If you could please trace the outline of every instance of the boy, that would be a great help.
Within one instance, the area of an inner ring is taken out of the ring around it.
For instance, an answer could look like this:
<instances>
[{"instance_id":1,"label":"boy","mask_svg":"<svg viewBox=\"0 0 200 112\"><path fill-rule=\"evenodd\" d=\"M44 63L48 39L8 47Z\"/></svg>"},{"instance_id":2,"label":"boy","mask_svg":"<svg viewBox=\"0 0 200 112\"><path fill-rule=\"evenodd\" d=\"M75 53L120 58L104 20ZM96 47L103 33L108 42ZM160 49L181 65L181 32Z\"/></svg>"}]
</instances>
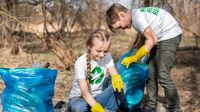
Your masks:
<instances>
[{"instance_id":1,"label":"boy","mask_svg":"<svg viewBox=\"0 0 200 112\"><path fill-rule=\"evenodd\" d=\"M139 32L145 36L145 44L141 47L140 47L135 55L125 58L121 63L128 68L130 64L135 63L141 58L149 53L150 53L150 57L154 57L150 61L149 65L150 75L150 79L147 83L147 105L146 112L156 112L157 99L158 91L158 83L163 87L168 106L170 112L181 112L180 105L180 99L177 91L172 79L171 78L170 73L175 57L176 52L181 40L182 31L179 25L175 19L166 11L162 9L154 7L146 7L135 9L130 10L121 5L116 3L111 6L106 12L106 17L107 23L109 27L112 31L115 29L124 29L131 28L131 26Z\"/></svg>"}]
</instances>

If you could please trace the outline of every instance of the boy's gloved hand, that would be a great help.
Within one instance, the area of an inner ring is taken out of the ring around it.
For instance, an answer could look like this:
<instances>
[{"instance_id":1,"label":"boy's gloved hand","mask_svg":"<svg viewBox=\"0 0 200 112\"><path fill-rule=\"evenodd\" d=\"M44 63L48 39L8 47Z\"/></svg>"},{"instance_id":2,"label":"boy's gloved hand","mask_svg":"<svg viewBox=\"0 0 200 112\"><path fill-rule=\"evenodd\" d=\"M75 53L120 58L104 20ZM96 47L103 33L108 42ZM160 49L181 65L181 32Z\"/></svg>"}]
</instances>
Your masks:
<instances>
[{"instance_id":1,"label":"boy's gloved hand","mask_svg":"<svg viewBox=\"0 0 200 112\"><path fill-rule=\"evenodd\" d=\"M122 64L127 68L128 68L130 64L137 62L137 60L138 60L135 56L134 54L133 56L131 56L124 58L122 62L120 63Z\"/></svg>"},{"instance_id":2,"label":"boy's gloved hand","mask_svg":"<svg viewBox=\"0 0 200 112\"><path fill-rule=\"evenodd\" d=\"M144 56L150 52L146 50L144 44L136 53L135 55L124 58L121 63L122 64L127 68L128 68L131 63L135 63Z\"/></svg>"},{"instance_id":3,"label":"boy's gloved hand","mask_svg":"<svg viewBox=\"0 0 200 112\"><path fill-rule=\"evenodd\" d=\"M106 112L102 106L97 102L96 102L91 109L91 112Z\"/></svg>"},{"instance_id":4,"label":"boy's gloved hand","mask_svg":"<svg viewBox=\"0 0 200 112\"><path fill-rule=\"evenodd\" d=\"M121 76L119 74L116 74L112 75L111 79L113 90L114 88L114 91L118 90L118 92L121 92L121 90L123 87L123 82Z\"/></svg>"}]
</instances>

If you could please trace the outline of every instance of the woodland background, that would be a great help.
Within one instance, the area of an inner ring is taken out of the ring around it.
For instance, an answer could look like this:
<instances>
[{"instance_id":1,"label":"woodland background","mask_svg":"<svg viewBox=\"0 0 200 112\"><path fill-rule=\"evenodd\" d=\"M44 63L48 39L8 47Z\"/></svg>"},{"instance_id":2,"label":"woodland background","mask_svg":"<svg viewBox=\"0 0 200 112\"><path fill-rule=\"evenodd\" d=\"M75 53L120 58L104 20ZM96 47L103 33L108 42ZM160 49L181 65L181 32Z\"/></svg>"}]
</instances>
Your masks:
<instances>
[{"instance_id":1,"label":"woodland background","mask_svg":"<svg viewBox=\"0 0 200 112\"><path fill-rule=\"evenodd\" d=\"M66 101L73 77L73 66L74 62L85 50L85 40L92 30L99 28L103 28L109 30L106 24L105 17L104 17L106 8L113 2L122 2L130 8L137 8L143 6L155 6L163 8L167 10L176 18L183 30L183 38L177 54L174 68L172 70L172 76L176 84L182 101L181 105L184 111L189 112L200 112L200 55L200 10L200 0L0 0L0 67L6 67L10 68L21 67L30 67L34 64L38 65L42 65L49 61L50 65L50 68L55 68L59 70L59 73L56 80L54 100L55 105L60 100ZM137 32L133 29L129 30L121 31L118 33L109 32L112 36L112 45L110 51L116 62L122 54L130 49L135 39ZM165 102L162 88L159 93L159 105L164 106ZM4 87L5 87L3 82L0 78L0 96Z\"/></svg>"}]
</instances>

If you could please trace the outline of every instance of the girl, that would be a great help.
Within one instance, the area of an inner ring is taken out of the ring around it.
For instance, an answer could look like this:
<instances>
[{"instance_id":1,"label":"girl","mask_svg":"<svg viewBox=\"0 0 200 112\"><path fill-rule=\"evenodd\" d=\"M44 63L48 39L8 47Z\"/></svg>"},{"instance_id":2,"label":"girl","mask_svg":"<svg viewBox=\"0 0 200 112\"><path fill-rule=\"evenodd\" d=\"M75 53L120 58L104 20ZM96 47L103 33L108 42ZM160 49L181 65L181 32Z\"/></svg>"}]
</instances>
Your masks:
<instances>
[{"instance_id":1,"label":"girl","mask_svg":"<svg viewBox=\"0 0 200 112\"><path fill-rule=\"evenodd\" d=\"M85 53L76 60L75 65L75 78L72 84L72 88L69 95L69 106L68 110L71 112L83 112L91 110L93 112L116 112L116 111L118 107L116 97L115 99L114 91L116 91L116 89L119 93L123 87L121 76L118 74L116 68L114 67L114 63L112 58L109 52L109 49L111 44L110 37L107 31L106 31L102 29L98 29L94 31L93 31L86 42L86 44L87 52ZM111 79L112 87L111 85L104 90L103 89L103 83L105 79L107 72L111 75Z\"/></svg>"}]
</instances>

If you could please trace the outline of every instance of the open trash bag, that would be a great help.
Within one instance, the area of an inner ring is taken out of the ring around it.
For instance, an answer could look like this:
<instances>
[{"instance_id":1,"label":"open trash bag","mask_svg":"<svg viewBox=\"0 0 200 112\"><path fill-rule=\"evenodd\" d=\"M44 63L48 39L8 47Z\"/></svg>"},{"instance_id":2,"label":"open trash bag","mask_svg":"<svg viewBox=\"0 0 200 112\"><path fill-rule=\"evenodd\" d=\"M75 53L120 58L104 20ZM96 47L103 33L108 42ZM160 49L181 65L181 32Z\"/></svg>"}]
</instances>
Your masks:
<instances>
[{"instance_id":1,"label":"open trash bag","mask_svg":"<svg viewBox=\"0 0 200 112\"><path fill-rule=\"evenodd\" d=\"M118 72L121 76L124 83L124 91L125 95L123 100L121 104L120 105L119 109L124 112L132 112L137 109L139 108L140 104L144 94L144 89L146 81L149 79L148 72L148 68L147 64L145 64L146 59L147 61L147 57L142 58L139 62L140 63L131 64L128 69L123 65L122 66L121 62L124 58L129 56L135 54L137 49L133 49L129 51L122 56L115 65Z\"/></svg>"},{"instance_id":2,"label":"open trash bag","mask_svg":"<svg viewBox=\"0 0 200 112\"><path fill-rule=\"evenodd\" d=\"M4 82L5 86L1 97L2 99L3 112L52 112L54 111L53 106L52 99L54 95L54 87L55 81L57 74L58 71L56 70L44 68L0 68L0 74Z\"/></svg>"}]
</instances>

